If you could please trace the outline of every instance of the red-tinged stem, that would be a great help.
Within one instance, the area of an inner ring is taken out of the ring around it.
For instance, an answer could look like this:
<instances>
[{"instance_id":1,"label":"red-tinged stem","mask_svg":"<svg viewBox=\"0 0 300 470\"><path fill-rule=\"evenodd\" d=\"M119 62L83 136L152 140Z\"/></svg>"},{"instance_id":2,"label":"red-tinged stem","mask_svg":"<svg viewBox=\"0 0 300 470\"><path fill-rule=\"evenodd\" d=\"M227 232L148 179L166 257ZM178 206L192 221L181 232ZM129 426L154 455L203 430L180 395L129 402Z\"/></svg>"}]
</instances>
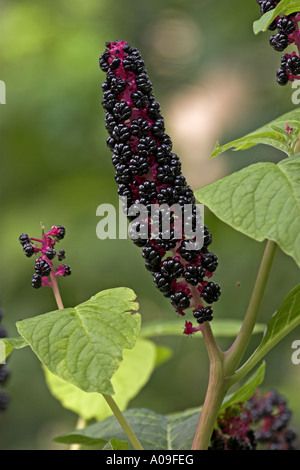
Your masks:
<instances>
[{"instance_id":1,"label":"red-tinged stem","mask_svg":"<svg viewBox=\"0 0 300 470\"><path fill-rule=\"evenodd\" d=\"M205 322L201 327L203 338L205 342L209 357L210 363L209 383L207 388L205 400L201 412L191 450L207 450L211 439L212 434L219 412L222 403L227 390L226 384L224 380L223 363L224 353L219 348L216 342L209 323Z\"/></svg>"},{"instance_id":2,"label":"red-tinged stem","mask_svg":"<svg viewBox=\"0 0 300 470\"><path fill-rule=\"evenodd\" d=\"M58 308L59 309L64 309L64 307L59 290L57 280L55 275L51 269L50 277L51 281L51 285L55 298Z\"/></svg>"}]
</instances>

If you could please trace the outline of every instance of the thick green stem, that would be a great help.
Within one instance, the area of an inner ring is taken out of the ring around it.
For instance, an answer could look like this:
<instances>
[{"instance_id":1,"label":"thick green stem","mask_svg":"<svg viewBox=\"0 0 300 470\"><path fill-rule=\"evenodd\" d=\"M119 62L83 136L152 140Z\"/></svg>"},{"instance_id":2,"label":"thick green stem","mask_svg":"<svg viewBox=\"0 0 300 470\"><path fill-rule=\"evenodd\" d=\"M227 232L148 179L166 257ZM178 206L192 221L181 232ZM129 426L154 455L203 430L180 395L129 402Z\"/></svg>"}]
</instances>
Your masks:
<instances>
[{"instance_id":1,"label":"thick green stem","mask_svg":"<svg viewBox=\"0 0 300 470\"><path fill-rule=\"evenodd\" d=\"M143 448L127 421L114 400L111 395L102 394L104 398L114 414L119 423L123 429L134 448L136 450L143 450Z\"/></svg>"},{"instance_id":2,"label":"thick green stem","mask_svg":"<svg viewBox=\"0 0 300 470\"><path fill-rule=\"evenodd\" d=\"M55 298L58 308L59 309L64 309L64 307L60 294L56 277L52 270L51 269L50 277L51 281L51 285Z\"/></svg>"},{"instance_id":3,"label":"thick green stem","mask_svg":"<svg viewBox=\"0 0 300 470\"><path fill-rule=\"evenodd\" d=\"M210 362L210 368L209 381L205 399L200 415L198 424L192 446L192 450L205 450L208 448L215 423L217 419L219 411L226 392L226 388L224 380L223 365L223 357L224 353L221 352L216 342L210 327L209 323L204 323L201 329L208 353Z\"/></svg>"},{"instance_id":4,"label":"thick green stem","mask_svg":"<svg viewBox=\"0 0 300 470\"><path fill-rule=\"evenodd\" d=\"M239 333L230 349L225 354L224 372L229 376L233 374L240 363L241 360L248 345L256 322L259 310L263 297L270 272L274 258L277 245L274 241L268 240L265 249L256 280L248 308Z\"/></svg>"},{"instance_id":5,"label":"thick green stem","mask_svg":"<svg viewBox=\"0 0 300 470\"><path fill-rule=\"evenodd\" d=\"M208 353L210 362L210 368L209 381L205 399L200 416L192 447L193 450L206 450L210 444L211 437L223 400L228 389L233 383L230 379L233 375L241 360L248 345L253 331L268 279L273 261L277 245L272 241L268 240L265 249L249 304L242 326L238 335L230 349L224 353L219 348L208 323L204 323L201 329Z\"/></svg>"}]
</instances>

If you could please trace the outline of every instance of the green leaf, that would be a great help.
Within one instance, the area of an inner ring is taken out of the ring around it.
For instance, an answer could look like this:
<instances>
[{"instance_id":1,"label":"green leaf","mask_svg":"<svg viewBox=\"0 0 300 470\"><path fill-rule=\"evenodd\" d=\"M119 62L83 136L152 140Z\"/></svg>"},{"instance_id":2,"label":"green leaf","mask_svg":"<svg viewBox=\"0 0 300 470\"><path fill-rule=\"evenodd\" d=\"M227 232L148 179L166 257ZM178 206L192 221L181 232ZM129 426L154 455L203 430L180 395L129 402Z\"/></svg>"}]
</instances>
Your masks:
<instances>
[{"instance_id":1,"label":"green leaf","mask_svg":"<svg viewBox=\"0 0 300 470\"><path fill-rule=\"evenodd\" d=\"M268 324L261 342L258 347L243 366L235 373L238 378L243 375L253 368L263 357L287 335L298 326L300 325L300 285L298 285L287 295L277 312L272 317Z\"/></svg>"},{"instance_id":2,"label":"green leaf","mask_svg":"<svg viewBox=\"0 0 300 470\"><path fill-rule=\"evenodd\" d=\"M166 321L152 322L143 326L141 330L141 336L145 338L160 336L178 335L182 336L184 327L184 325L175 321L171 320L172 321ZM241 327L241 321L233 319L221 319L223 320L214 319L211 323L212 329L215 337L235 337L238 333ZM265 330L265 325L258 323L254 329L253 334L261 333ZM202 335L194 335L198 338L202 338Z\"/></svg>"},{"instance_id":3,"label":"green leaf","mask_svg":"<svg viewBox=\"0 0 300 470\"><path fill-rule=\"evenodd\" d=\"M140 315L136 313L138 305L135 301L135 295L132 290L125 288L117 288L103 291L97 294L87 301L73 308L68 308L51 312L21 321L16 324L19 333L28 343L43 365L56 375L86 392L96 392L108 394L114 394L111 378L121 363L123 350L134 346L140 330Z\"/></svg>"},{"instance_id":4,"label":"green leaf","mask_svg":"<svg viewBox=\"0 0 300 470\"><path fill-rule=\"evenodd\" d=\"M221 146L217 143L213 152L210 157L210 159L230 149L237 151L238 150L244 150L259 144L266 144L281 150L290 156L293 154L296 142L295 137L299 135L300 129L300 108L291 111L263 126L255 131L250 133L243 137ZM286 132L286 123L294 130L291 135Z\"/></svg>"},{"instance_id":5,"label":"green leaf","mask_svg":"<svg viewBox=\"0 0 300 470\"><path fill-rule=\"evenodd\" d=\"M257 387L263 382L265 374L265 363L263 362L257 370L248 380L245 384L234 393L225 397L220 410L220 415L227 407L232 406L238 403L247 401L253 396L255 392Z\"/></svg>"},{"instance_id":6,"label":"green leaf","mask_svg":"<svg viewBox=\"0 0 300 470\"><path fill-rule=\"evenodd\" d=\"M5 357L2 359L6 359L11 353L14 349L21 349L27 346L28 346L28 344L26 340L20 336L19 337L13 338L1 338L0 343L3 342L5 346Z\"/></svg>"},{"instance_id":7,"label":"green leaf","mask_svg":"<svg viewBox=\"0 0 300 470\"><path fill-rule=\"evenodd\" d=\"M129 446L127 441L122 441L113 438L104 446L102 450L129 450Z\"/></svg>"},{"instance_id":8,"label":"green leaf","mask_svg":"<svg viewBox=\"0 0 300 470\"><path fill-rule=\"evenodd\" d=\"M138 339L135 345L132 349L125 349L123 353L123 360L111 380L112 385L115 391L114 400L122 411L125 410L130 400L134 398L148 381L156 365L156 348L155 344L148 340L142 339ZM66 381L51 373L48 369L44 368L47 384L53 396L59 400L64 407L71 410L83 418L87 420L94 418L100 421L113 414L111 410L103 396L97 392L89 393L83 391Z\"/></svg>"},{"instance_id":9,"label":"green leaf","mask_svg":"<svg viewBox=\"0 0 300 470\"><path fill-rule=\"evenodd\" d=\"M300 11L300 0L281 0L281 1L276 8L268 12L261 16L261 18L253 23L253 30L256 35L261 32L266 31L269 25L273 22L276 17L284 14L288 15L295 12Z\"/></svg>"},{"instance_id":10,"label":"green leaf","mask_svg":"<svg viewBox=\"0 0 300 470\"><path fill-rule=\"evenodd\" d=\"M196 198L210 209L218 218L237 230L258 241L269 239L275 241L285 253L291 256L300 267L300 155L287 159L283 160L277 164L266 162L254 164L202 188L195 192Z\"/></svg>"},{"instance_id":11,"label":"green leaf","mask_svg":"<svg viewBox=\"0 0 300 470\"><path fill-rule=\"evenodd\" d=\"M130 426L138 437L142 445L145 450L179 450L190 449L196 429L199 418L199 411L191 414L181 416L164 416L147 409L133 409L128 410L123 413ZM126 440L125 434L117 421L114 417L110 417L105 420L91 425L82 430L77 430L71 433L57 437L53 441L70 445L71 444L80 443L84 439L86 445L91 438L91 442L102 439L108 441L113 438L120 440Z\"/></svg>"}]
</instances>

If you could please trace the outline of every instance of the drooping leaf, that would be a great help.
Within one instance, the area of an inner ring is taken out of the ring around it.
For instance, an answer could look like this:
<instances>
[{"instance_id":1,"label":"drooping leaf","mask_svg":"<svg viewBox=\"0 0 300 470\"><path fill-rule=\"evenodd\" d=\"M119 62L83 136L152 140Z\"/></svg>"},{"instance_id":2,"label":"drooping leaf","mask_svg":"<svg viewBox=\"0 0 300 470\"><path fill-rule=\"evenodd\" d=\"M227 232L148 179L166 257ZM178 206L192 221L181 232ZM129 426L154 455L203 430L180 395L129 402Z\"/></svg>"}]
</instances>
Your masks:
<instances>
[{"instance_id":1,"label":"drooping leaf","mask_svg":"<svg viewBox=\"0 0 300 470\"><path fill-rule=\"evenodd\" d=\"M87 392L96 392L108 394L114 394L111 378L121 363L123 350L134 346L140 330L140 315L136 313L138 305L135 301L135 295L132 290L125 288L117 288L103 291L97 294L87 301L75 307L51 312L21 321L16 324L19 334L25 339L42 363L53 373L68 382Z\"/></svg>"},{"instance_id":2,"label":"drooping leaf","mask_svg":"<svg viewBox=\"0 0 300 470\"><path fill-rule=\"evenodd\" d=\"M212 158L230 149L235 151L240 150L245 150L259 144L263 144L271 146L283 151L290 157L294 152L294 147L296 143L295 137L299 136L300 128L300 109L298 108L285 114L243 137L221 146L217 143L214 150L209 158ZM286 128L286 124L292 128L293 130L291 134L287 133Z\"/></svg>"},{"instance_id":3,"label":"drooping leaf","mask_svg":"<svg viewBox=\"0 0 300 470\"><path fill-rule=\"evenodd\" d=\"M129 446L127 441L122 441L112 438L103 448L103 450L129 450Z\"/></svg>"},{"instance_id":4,"label":"drooping leaf","mask_svg":"<svg viewBox=\"0 0 300 470\"><path fill-rule=\"evenodd\" d=\"M256 371L247 381L242 387L232 394L225 397L221 406L220 413L222 413L227 407L232 406L238 403L247 401L253 396L255 392L257 387L263 382L265 374L265 364L264 361Z\"/></svg>"},{"instance_id":5,"label":"drooping leaf","mask_svg":"<svg viewBox=\"0 0 300 470\"><path fill-rule=\"evenodd\" d=\"M253 23L253 30L255 34L262 32L267 30L268 26L272 23L277 16L283 15L288 15L295 12L300 11L300 0L281 0L281 1L276 8L266 13Z\"/></svg>"},{"instance_id":6,"label":"drooping leaf","mask_svg":"<svg viewBox=\"0 0 300 470\"><path fill-rule=\"evenodd\" d=\"M200 189L195 192L196 198L210 209L218 218L237 230L258 241L269 239L275 241L285 253L291 256L300 267L300 154L283 160L277 164L266 162L254 164L217 181Z\"/></svg>"},{"instance_id":7,"label":"drooping leaf","mask_svg":"<svg viewBox=\"0 0 300 470\"><path fill-rule=\"evenodd\" d=\"M287 335L297 327L300 325L300 285L298 285L286 296L283 302L277 311L272 317L269 322L262 340L258 347L243 366L236 372L238 378L246 373L250 370L275 346Z\"/></svg>"},{"instance_id":8,"label":"drooping leaf","mask_svg":"<svg viewBox=\"0 0 300 470\"><path fill-rule=\"evenodd\" d=\"M148 340L142 339L138 339L135 345L132 349L125 349L123 353L123 360L117 370L111 378L111 382L115 392L114 399L121 411L125 410L130 400L134 398L148 381L156 365L156 347L154 343ZM73 411L83 418L87 420L94 418L100 421L111 415L112 412L102 395L96 392L90 393L85 392L77 387L50 372L48 369L44 368L47 383L51 392L61 403L64 407Z\"/></svg>"}]
</instances>

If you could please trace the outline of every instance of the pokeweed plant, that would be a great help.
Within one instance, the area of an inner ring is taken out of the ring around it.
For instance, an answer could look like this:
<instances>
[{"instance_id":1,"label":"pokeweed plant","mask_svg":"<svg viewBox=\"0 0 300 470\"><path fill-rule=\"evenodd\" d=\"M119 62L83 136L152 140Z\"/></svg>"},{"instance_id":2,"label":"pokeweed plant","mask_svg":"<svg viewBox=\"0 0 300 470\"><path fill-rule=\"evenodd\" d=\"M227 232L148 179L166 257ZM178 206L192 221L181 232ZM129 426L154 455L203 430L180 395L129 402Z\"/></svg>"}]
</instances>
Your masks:
<instances>
[{"instance_id":1,"label":"pokeweed plant","mask_svg":"<svg viewBox=\"0 0 300 470\"><path fill-rule=\"evenodd\" d=\"M34 288L51 287L54 293L58 310L17 322L18 338L2 338L6 346L6 354L29 345L43 365L48 387L61 404L79 414L78 428L71 433L55 438L57 442L79 447L98 449L215 450L256 449L260 446L267 449L294 449L297 444L295 433L289 428L291 413L283 397L272 391L264 395L259 389L264 377L266 354L283 338L300 324L300 284L288 293L266 326L260 344L248 358L244 359L246 350L253 335L262 331L258 316L277 246L300 266L300 109L291 111L248 135L222 146L217 143L211 158L229 149L244 150L259 144L271 145L285 153L286 157L277 164L270 162L256 163L208 185L193 193L181 171L180 158L173 152L171 139L166 132L160 106L153 96L153 87L139 51L124 41L106 42L106 49L100 57L100 66L105 75L102 104L106 112L105 125L109 134L107 145L111 149L118 194L122 200L125 214L129 220L129 235L140 250L156 287L170 302L179 318L187 317L182 327L178 321L142 325L135 293L128 288L109 289L74 307L65 308L59 292L57 278L71 275L71 267L62 263L54 270L55 257L61 262L65 257L65 250L56 251L55 246L64 238L66 231L62 225L53 226L47 233L42 226L42 238L33 238L23 232L19 239L26 257L37 255L32 282ZM150 337L181 333L203 337L209 358L209 378L205 401L199 408L165 416L148 409L126 409L129 402L148 381L155 367L168 358L169 351L154 344ZM236 230L259 242L267 242L247 310L236 330L234 322L218 320L211 304L218 301L222 288L213 280L219 258L210 250L212 235L208 227L202 224L199 241L197 229L202 218L197 201L205 205L221 220ZM279 29L269 41L277 52L294 43L299 50L299 1L258 1L263 17L254 24L254 32ZM282 85L299 78L299 55L293 52L281 58L281 68L277 75L278 83ZM234 339L230 347L223 352L217 341L218 336L224 336L226 329ZM247 377L251 371L252 376L230 395L231 387Z\"/></svg>"}]
</instances>

